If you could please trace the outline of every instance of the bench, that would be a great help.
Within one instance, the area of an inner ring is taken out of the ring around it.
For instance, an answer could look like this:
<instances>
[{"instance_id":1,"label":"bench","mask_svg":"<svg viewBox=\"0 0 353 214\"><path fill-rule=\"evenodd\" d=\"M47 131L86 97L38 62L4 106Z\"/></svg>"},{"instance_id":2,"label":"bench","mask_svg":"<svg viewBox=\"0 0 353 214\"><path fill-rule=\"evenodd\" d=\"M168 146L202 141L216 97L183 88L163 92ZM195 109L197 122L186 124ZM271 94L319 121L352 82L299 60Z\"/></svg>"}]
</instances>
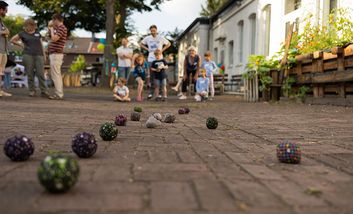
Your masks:
<instances>
[{"instance_id":1,"label":"bench","mask_svg":"<svg viewBox=\"0 0 353 214\"><path fill-rule=\"evenodd\" d=\"M214 80L215 94L224 94L225 86L226 83L227 85L228 79L228 74L214 74Z\"/></svg>"},{"instance_id":2,"label":"bench","mask_svg":"<svg viewBox=\"0 0 353 214\"><path fill-rule=\"evenodd\" d=\"M229 90L231 91L235 91L240 90L243 83L243 81L242 83L243 78L241 74L236 74L238 75L232 75L230 81L231 82L225 83L225 87L226 86L230 88Z\"/></svg>"}]
</instances>

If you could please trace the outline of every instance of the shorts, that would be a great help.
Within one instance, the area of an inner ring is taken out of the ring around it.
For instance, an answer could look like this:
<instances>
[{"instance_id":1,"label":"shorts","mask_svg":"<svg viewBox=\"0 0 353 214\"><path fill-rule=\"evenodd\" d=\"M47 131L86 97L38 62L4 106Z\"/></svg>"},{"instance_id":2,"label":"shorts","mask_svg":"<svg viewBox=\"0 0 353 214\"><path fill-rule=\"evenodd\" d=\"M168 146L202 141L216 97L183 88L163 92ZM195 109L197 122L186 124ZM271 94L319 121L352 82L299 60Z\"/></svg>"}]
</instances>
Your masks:
<instances>
[{"instance_id":1,"label":"shorts","mask_svg":"<svg viewBox=\"0 0 353 214\"><path fill-rule=\"evenodd\" d=\"M5 69L7 61L7 54L0 54L0 76L3 76L4 74Z\"/></svg>"},{"instance_id":2,"label":"shorts","mask_svg":"<svg viewBox=\"0 0 353 214\"><path fill-rule=\"evenodd\" d=\"M129 67L118 67L118 73L117 73L119 78L122 77L126 79L128 78L130 71L131 68Z\"/></svg>"},{"instance_id":3,"label":"shorts","mask_svg":"<svg viewBox=\"0 0 353 214\"><path fill-rule=\"evenodd\" d=\"M143 78L139 76L135 78L136 82L139 82L140 80L145 81L144 78Z\"/></svg>"},{"instance_id":4,"label":"shorts","mask_svg":"<svg viewBox=\"0 0 353 214\"><path fill-rule=\"evenodd\" d=\"M167 83L166 78L162 79L154 79L154 86L157 87L163 87L167 85Z\"/></svg>"}]
</instances>

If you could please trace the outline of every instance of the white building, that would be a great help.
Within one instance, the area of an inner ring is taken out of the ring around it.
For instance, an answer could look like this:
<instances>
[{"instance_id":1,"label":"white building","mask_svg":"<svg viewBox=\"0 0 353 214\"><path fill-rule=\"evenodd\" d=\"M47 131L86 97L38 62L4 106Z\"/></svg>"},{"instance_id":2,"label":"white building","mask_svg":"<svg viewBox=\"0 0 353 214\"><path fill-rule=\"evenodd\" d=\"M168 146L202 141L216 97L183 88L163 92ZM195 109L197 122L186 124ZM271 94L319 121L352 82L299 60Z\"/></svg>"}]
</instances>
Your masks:
<instances>
[{"instance_id":1,"label":"white building","mask_svg":"<svg viewBox=\"0 0 353 214\"><path fill-rule=\"evenodd\" d=\"M291 23L295 22L297 27L300 29L300 23L310 13L314 15L314 20L318 23L326 23L329 12L336 7L353 8L352 0L229 0L229 2L213 16L208 18L198 18L185 30L179 38L179 52L178 56L179 62L179 72L182 72L183 66L182 67L187 48L191 45L196 46L201 57L207 49L212 51L214 60L218 63L224 64L226 68L226 72L229 76L243 73L246 65L248 56L252 54L258 54L270 56L280 50L281 44L285 41L287 29Z\"/></svg>"}]
</instances>

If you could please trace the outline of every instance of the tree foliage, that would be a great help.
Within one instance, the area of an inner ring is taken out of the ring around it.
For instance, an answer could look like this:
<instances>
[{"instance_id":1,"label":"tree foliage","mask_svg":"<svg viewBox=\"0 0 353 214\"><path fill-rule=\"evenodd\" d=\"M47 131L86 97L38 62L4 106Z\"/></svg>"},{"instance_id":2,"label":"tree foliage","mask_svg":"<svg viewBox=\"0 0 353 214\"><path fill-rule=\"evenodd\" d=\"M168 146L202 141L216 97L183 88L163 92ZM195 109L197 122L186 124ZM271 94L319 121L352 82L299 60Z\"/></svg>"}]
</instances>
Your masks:
<instances>
[{"instance_id":1,"label":"tree foliage","mask_svg":"<svg viewBox=\"0 0 353 214\"><path fill-rule=\"evenodd\" d=\"M15 35L22 31L23 31L24 19L22 16L7 16L4 18L4 22L5 26L11 30L10 32L11 36Z\"/></svg>"},{"instance_id":2,"label":"tree foliage","mask_svg":"<svg viewBox=\"0 0 353 214\"><path fill-rule=\"evenodd\" d=\"M214 15L218 10L222 8L227 1L228 3L228 0L207 0L206 5L201 5L202 9L200 13L201 17L202 16L208 17Z\"/></svg>"},{"instance_id":3,"label":"tree foliage","mask_svg":"<svg viewBox=\"0 0 353 214\"><path fill-rule=\"evenodd\" d=\"M106 17L104 4L106 3L101 0L18 0L17 3L21 4L29 8L35 14L33 18L38 22L39 27L44 28L51 18L54 13L60 13L64 16L65 20L65 24L69 31L76 29L82 29L86 30L90 32L99 32L104 29Z\"/></svg>"},{"instance_id":4,"label":"tree foliage","mask_svg":"<svg viewBox=\"0 0 353 214\"><path fill-rule=\"evenodd\" d=\"M29 8L35 14L33 18L37 21L40 27L45 27L53 14L60 13L64 16L66 25L69 31L76 29L83 29L92 33L100 32L105 30L106 14L106 0L17 0L17 3L21 4ZM115 31L116 33L116 38L121 38L130 35L134 27L128 21L129 16L131 16L134 11L141 12L147 11L148 12L159 8L162 3L168 0L152 0L148 1L144 0L115 0L115 19L117 23Z\"/></svg>"}]
</instances>

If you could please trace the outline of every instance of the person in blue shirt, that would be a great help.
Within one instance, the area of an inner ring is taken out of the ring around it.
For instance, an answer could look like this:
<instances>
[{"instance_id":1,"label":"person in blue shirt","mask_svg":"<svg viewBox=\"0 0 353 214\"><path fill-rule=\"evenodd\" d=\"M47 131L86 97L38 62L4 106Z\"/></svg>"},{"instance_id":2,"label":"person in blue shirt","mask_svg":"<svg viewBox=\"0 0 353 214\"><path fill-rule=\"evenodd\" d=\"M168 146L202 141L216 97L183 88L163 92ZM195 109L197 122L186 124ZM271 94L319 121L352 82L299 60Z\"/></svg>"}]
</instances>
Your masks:
<instances>
[{"instance_id":1,"label":"person in blue shirt","mask_svg":"<svg viewBox=\"0 0 353 214\"><path fill-rule=\"evenodd\" d=\"M209 80L206 76L206 70L204 69L200 69L200 70L202 77L200 77L197 79L196 86L196 91L195 100L198 102L205 100L209 99L208 98Z\"/></svg>"},{"instance_id":2,"label":"person in blue shirt","mask_svg":"<svg viewBox=\"0 0 353 214\"><path fill-rule=\"evenodd\" d=\"M201 65L201 69L202 68L206 70L206 75L209 80L209 84L211 96L211 98L212 100L215 94L214 83L214 79L213 74L218 68L215 62L213 61L212 60L212 55L210 51L207 51L204 55L204 60Z\"/></svg>"},{"instance_id":3,"label":"person in blue shirt","mask_svg":"<svg viewBox=\"0 0 353 214\"><path fill-rule=\"evenodd\" d=\"M138 84L137 92L137 96L136 101L140 102L144 100L142 100L142 95L145 79L146 81L146 71L148 68L148 66L144 59L144 56L141 54L137 56L135 60L135 67L133 73L133 75Z\"/></svg>"}]
</instances>

